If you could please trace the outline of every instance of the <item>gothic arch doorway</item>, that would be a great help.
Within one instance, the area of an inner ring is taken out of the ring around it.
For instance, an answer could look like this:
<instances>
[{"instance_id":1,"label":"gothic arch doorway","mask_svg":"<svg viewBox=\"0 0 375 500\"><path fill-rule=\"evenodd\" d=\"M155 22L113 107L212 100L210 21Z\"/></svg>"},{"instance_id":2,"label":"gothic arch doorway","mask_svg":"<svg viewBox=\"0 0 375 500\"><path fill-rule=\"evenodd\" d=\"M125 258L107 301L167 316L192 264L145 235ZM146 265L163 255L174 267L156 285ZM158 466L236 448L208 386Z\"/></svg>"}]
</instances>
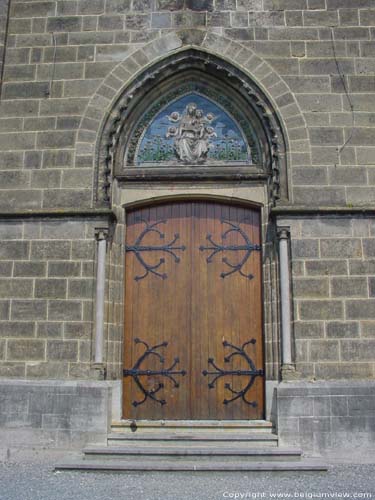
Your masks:
<instances>
[{"instance_id":1,"label":"gothic arch doorway","mask_svg":"<svg viewBox=\"0 0 375 500\"><path fill-rule=\"evenodd\" d=\"M134 419L191 419L236 420L264 418L264 369L262 315L262 267L260 221L260 211L256 208L224 204L212 201L181 201L150 206L130 211L127 215L125 285L125 319L123 417Z\"/></svg>"}]
</instances>

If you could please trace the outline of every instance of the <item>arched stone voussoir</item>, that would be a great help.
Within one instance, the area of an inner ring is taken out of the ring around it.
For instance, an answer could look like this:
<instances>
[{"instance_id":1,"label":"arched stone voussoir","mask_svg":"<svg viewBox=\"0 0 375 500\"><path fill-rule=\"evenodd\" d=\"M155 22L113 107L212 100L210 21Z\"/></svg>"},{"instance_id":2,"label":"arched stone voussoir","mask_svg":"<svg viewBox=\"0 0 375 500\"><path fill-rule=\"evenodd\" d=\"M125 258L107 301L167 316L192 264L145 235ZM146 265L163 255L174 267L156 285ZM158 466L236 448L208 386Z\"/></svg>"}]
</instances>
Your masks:
<instances>
[{"instance_id":1,"label":"arched stone voussoir","mask_svg":"<svg viewBox=\"0 0 375 500\"><path fill-rule=\"evenodd\" d=\"M223 71L227 78L242 79L244 90L257 101L258 94L262 96L257 103L265 120L273 120L277 117L277 134L283 137L277 147L279 153L285 156L290 152L308 151L310 149L304 117L293 94L287 84L272 66L263 58L259 56L250 48L228 37L198 29L180 29L152 41L132 52L128 52L126 58L113 68L103 81L90 101L82 118L77 138L76 156L92 155L97 169L96 201L100 199L99 192L104 189L99 179L104 177L98 172L102 169L109 170L104 165L108 160L108 154L102 144L107 144L107 151L116 135L116 129L122 118L122 110L126 109L128 103L141 87L148 81L152 81L163 66L173 69L173 65L187 54L192 58L196 54L204 55L205 59Z\"/></svg>"}]
</instances>

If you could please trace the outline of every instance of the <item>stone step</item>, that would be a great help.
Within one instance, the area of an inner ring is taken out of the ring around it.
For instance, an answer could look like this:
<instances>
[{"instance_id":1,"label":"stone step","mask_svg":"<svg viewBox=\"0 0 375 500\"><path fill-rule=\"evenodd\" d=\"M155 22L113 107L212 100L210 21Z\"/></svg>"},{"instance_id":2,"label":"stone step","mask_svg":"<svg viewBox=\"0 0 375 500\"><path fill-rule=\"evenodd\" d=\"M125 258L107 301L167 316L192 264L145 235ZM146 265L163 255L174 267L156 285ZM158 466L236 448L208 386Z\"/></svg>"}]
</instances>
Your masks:
<instances>
[{"instance_id":1,"label":"stone step","mask_svg":"<svg viewBox=\"0 0 375 500\"><path fill-rule=\"evenodd\" d=\"M221 442L234 442L238 445L244 443L248 446L278 446L278 438L276 434L268 433L240 433L232 431L214 432L200 432L186 430L188 431L165 432L144 432L142 431L130 433L110 433L107 440L109 446L121 446L127 443L149 443L153 445L156 443L199 443L208 446L214 445Z\"/></svg>"},{"instance_id":2,"label":"stone step","mask_svg":"<svg viewBox=\"0 0 375 500\"><path fill-rule=\"evenodd\" d=\"M300 449L284 448L251 448L248 446L218 445L209 447L200 445L169 444L169 446L157 445L150 446L133 445L118 447L88 447L83 450L84 458L89 460L118 459L128 459L131 457L135 460L158 460L166 458L192 460L206 460L217 459L222 457L234 461L288 461L293 460L298 461L302 458Z\"/></svg>"},{"instance_id":3,"label":"stone step","mask_svg":"<svg viewBox=\"0 0 375 500\"><path fill-rule=\"evenodd\" d=\"M83 461L72 463L59 464L55 466L55 471L76 471L99 472L119 472L142 471L248 471L267 471L326 472L328 468L326 464L318 460L289 461L251 462L233 462L227 459L223 460L207 461L196 460L192 461L169 459L164 459L156 461L144 460L138 462L131 459L130 460L112 461L94 461L96 462Z\"/></svg>"},{"instance_id":4,"label":"stone step","mask_svg":"<svg viewBox=\"0 0 375 500\"><path fill-rule=\"evenodd\" d=\"M222 432L234 431L238 433L246 432L247 433L253 432L272 433L273 427L271 422L264 420L245 420L231 421L199 420L180 420L176 421L170 420L120 420L122 421L112 422L111 429L112 433L134 434L136 431L149 432L153 433L158 432L164 432L168 433L182 431L193 431L197 433Z\"/></svg>"}]
</instances>

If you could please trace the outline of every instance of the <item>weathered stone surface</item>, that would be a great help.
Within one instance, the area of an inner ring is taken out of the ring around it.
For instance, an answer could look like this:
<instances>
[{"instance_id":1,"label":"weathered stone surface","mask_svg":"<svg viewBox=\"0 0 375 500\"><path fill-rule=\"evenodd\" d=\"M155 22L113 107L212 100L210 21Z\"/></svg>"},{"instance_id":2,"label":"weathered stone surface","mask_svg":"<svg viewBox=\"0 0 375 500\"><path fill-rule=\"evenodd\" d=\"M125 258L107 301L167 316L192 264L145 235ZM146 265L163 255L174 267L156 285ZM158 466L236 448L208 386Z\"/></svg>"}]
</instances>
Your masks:
<instances>
[{"instance_id":1,"label":"weathered stone surface","mask_svg":"<svg viewBox=\"0 0 375 500\"><path fill-rule=\"evenodd\" d=\"M361 241L358 239L346 239L348 238L335 239L322 239L320 242L321 256L324 258L358 258L362 256L362 250Z\"/></svg>"},{"instance_id":2,"label":"weathered stone surface","mask_svg":"<svg viewBox=\"0 0 375 500\"><path fill-rule=\"evenodd\" d=\"M47 359L51 360L68 361L72 362L77 361L78 353L78 346L77 342L73 341L47 340Z\"/></svg>"},{"instance_id":3,"label":"weathered stone surface","mask_svg":"<svg viewBox=\"0 0 375 500\"><path fill-rule=\"evenodd\" d=\"M349 277L347 278L332 278L331 283L331 291L332 297L368 297L368 286L366 278L357 278Z\"/></svg>"},{"instance_id":4,"label":"weathered stone surface","mask_svg":"<svg viewBox=\"0 0 375 500\"><path fill-rule=\"evenodd\" d=\"M11 320L29 320L43 320L47 319L47 300L12 300Z\"/></svg>"},{"instance_id":5,"label":"weathered stone surface","mask_svg":"<svg viewBox=\"0 0 375 500\"><path fill-rule=\"evenodd\" d=\"M312 340L310 344L310 357L311 361L337 361L339 358L339 345L338 341L334 340Z\"/></svg>"},{"instance_id":6,"label":"weathered stone surface","mask_svg":"<svg viewBox=\"0 0 375 500\"><path fill-rule=\"evenodd\" d=\"M342 352L342 356L344 361L350 361L355 362L362 361L371 361L374 359L375 349L375 340L371 339L365 340L354 339L356 340L343 340L341 344Z\"/></svg>"},{"instance_id":7,"label":"weathered stone surface","mask_svg":"<svg viewBox=\"0 0 375 500\"><path fill-rule=\"evenodd\" d=\"M51 299L60 298L65 298L67 293L67 280L63 279L39 279L35 280L35 289L34 293L36 298L47 298Z\"/></svg>"},{"instance_id":8,"label":"weathered stone surface","mask_svg":"<svg viewBox=\"0 0 375 500\"><path fill-rule=\"evenodd\" d=\"M299 308L300 312L300 318L307 320L324 320L343 319L343 313L344 309L342 301L334 300L321 300L317 301L305 300L300 302Z\"/></svg>"},{"instance_id":9,"label":"weathered stone surface","mask_svg":"<svg viewBox=\"0 0 375 500\"><path fill-rule=\"evenodd\" d=\"M332 338L355 338L359 336L359 323L355 322L331 322L327 324L326 328L327 332L327 337Z\"/></svg>"},{"instance_id":10,"label":"weathered stone surface","mask_svg":"<svg viewBox=\"0 0 375 500\"><path fill-rule=\"evenodd\" d=\"M14 361L21 360L27 361L38 360L43 360L45 357L45 342L41 340L33 340L23 339L21 340L8 340L7 347L7 359Z\"/></svg>"},{"instance_id":11,"label":"weathered stone surface","mask_svg":"<svg viewBox=\"0 0 375 500\"><path fill-rule=\"evenodd\" d=\"M48 319L55 321L59 320L68 321L80 321L82 318L82 307L81 302L77 301L67 300L55 300L49 302L48 311Z\"/></svg>"}]
</instances>

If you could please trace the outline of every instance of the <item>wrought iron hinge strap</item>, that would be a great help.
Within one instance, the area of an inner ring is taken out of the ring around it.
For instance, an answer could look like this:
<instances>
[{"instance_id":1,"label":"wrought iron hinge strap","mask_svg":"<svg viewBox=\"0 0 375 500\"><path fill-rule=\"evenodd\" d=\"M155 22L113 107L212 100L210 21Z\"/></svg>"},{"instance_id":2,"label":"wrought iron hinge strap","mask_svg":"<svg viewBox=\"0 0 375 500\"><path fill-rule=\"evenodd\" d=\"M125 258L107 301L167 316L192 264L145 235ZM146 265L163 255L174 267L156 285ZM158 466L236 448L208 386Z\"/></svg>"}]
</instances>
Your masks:
<instances>
[{"instance_id":1,"label":"wrought iron hinge strap","mask_svg":"<svg viewBox=\"0 0 375 500\"><path fill-rule=\"evenodd\" d=\"M229 363L233 357L238 356L245 360L249 366L251 370L225 370L217 366L213 358L208 358L208 364L215 368L215 371L205 370L201 373L205 376L213 375L215 376L208 385L210 389L214 388L216 382L221 378L227 376L249 376L250 378L245 387L239 391L234 390L229 383L225 383L224 387L234 395L231 399L224 399L222 403L226 405L240 398L247 404L256 408L258 402L254 401L249 401L246 396L257 378L265 375L263 370L257 370L252 360L244 349L247 345L256 343L256 339L252 339L246 342L240 347L235 346L227 341L223 341L223 346L232 348L234 350L224 358L224 363Z\"/></svg>"},{"instance_id":2,"label":"wrought iron hinge strap","mask_svg":"<svg viewBox=\"0 0 375 500\"><path fill-rule=\"evenodd\" d=\"M175 370L175 368L179 363L179 358L175 358L171 366L167 369L155 370L141 369L140 366L147 358L154 356L158 358L161 364L164 364L164 358L157 350L160 348L169 346L167 341L150 347L147 343L137 338L133 340L137 344L143 344L146 349L131 369L123 369L123 377L131 376L145 397L140 401L133 401L132 406L136 407L144 403L148 398L162 405L168 404L164 399L158 399L155 395L164 387L164 383L159 382L156 388L151 390L146 389L139 378L142 376L159 376L168 378L173 384L176 389L180 385L174 377L176 375L186 376L186 370Z\"/></svg>"},{"instance_id":3,"label":"wrought iron hinge strap","mask_svg":"<svg viewBox=\"0 0 375 500\"><path fill-rule=\"evenodd\" d=\"M261 245L251 243L249 236L244 231L240 226L222 218L221 222L230 226L231 227L222 234L222 239L225 240L230 233L235 232L239 233L244 240L246 244L236 245L231 245L219 244L213 241L211 234L208 234L206 238L212 246L200 246L200 251L210 250L211 254L206 259L207 263L211 263L215 255L221 252L230 251L244 251L246 252L242 259L236 264L231 263L225 256L222 260L231 270L220 274L221 277L224 278L237 272L242 276L248 279L253 279L253 274L245 274L242 270L253 251L261 251Z\"/></svg>"},{"instance_id":4,"label":"wrought iron hinge strap","mask_svg":"<svg viewBox=\"0 0 375 500\"><path fill-rule=\"evenodd\" d=\"M150 273L163 279L167 279L167 274L158 272L157 270L161 265L165 263L165 259L161 257L158 263L153 265L147 263L141 253L148 252L163 252L171 255L176 263L180 263L180 258L175 252L179 250L184 252L186 248L184 245L178 246L174 246L180 237L178 233L174 234L174 237L172 241L164 245L142 245L141 243L146 235L153 232L158 234L161 240L165 238L165 234L161 232L157 226L160 224L165 224L168 220L162 220L150 223L142 219L138 219L146 226L137 238L134 244L125 246L125 252L133 252L138 261L145 270L145 274L135 276L134 280L139 281L145 278Z\"/></svg>"}]
</instances>

